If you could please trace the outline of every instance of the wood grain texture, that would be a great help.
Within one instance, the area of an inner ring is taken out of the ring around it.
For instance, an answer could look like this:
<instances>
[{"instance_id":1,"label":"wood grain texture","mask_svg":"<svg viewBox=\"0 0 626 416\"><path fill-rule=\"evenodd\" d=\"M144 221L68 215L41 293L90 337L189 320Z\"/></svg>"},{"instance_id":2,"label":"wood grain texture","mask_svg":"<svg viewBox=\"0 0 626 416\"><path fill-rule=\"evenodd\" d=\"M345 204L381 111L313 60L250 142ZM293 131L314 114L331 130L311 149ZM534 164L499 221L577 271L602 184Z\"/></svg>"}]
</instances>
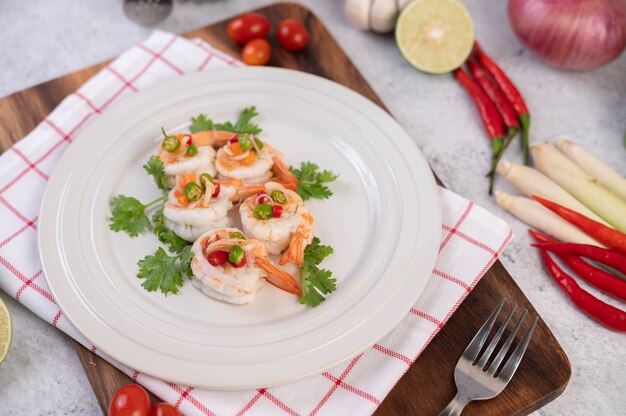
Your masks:
<instances>
[{"instance_id":1,"label":"wood grain texture","mask_svg":"<svg viewBox=\"0 0 626 416\"><path fill-rule=\"evenodd\" d=\"M454 395L453 368L462 352L493 307L504 296L535 314L535 310L501 264L496 262L394 388L377 411L376 415L436 415ZM504 392L493 400L471 403L463 414L488 416L528 414L554 399L565 389L571 374L570 364L564 352L544 322L540 320L526 355L516 375ZM309 47L304 51L296 54L288 53L275 44L273 33L268 36L274 47L271 65L305 71L336 81L358 92L384 108L383 104L320 21L304 7L294 4L277 4L258 10L270 19L274 29L277 22L287 17L296 18L304 22L310 31L311 39ZM0 148L5 150L35 127L66 96L71 93L107 63L103 63L41 84L6 97L0 100ZM105 361L76 343L76 350L101 406L105 410L112 395L119 387L133 381ZM225 36L226 21L187 33L186 37L200 37L233 56L238 56L239 50Z\"/></svg>"}]
</instances>

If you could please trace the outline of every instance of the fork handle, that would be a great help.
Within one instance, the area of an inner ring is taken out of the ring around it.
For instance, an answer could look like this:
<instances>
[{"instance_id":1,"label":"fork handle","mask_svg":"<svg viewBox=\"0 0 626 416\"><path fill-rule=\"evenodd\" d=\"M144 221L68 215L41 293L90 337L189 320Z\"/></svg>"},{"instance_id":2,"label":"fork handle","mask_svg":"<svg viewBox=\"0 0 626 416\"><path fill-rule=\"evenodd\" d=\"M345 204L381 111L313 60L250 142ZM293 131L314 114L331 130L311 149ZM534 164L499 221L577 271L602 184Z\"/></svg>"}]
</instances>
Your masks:
<instances>
[{"instance_id":1,"label":"fork handle","mask_svg":"<svg viewBox=\"0 0 626 416\"><path fill-rule=\"evenodd\" d=\"M442 412L438 416L459 416L464 408L470 400L462 396L458 392L455 396Z\"/></svg>"}]
</instances>

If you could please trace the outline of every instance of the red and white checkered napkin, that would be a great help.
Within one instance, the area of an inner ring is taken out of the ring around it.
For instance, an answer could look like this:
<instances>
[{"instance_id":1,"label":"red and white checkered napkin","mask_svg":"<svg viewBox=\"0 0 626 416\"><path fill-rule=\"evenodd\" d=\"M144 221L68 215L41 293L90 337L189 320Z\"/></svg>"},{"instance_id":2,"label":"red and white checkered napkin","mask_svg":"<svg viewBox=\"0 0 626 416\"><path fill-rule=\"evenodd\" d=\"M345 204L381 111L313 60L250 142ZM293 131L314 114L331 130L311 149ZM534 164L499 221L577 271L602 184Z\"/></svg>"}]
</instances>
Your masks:
<instances>
[{"instance_id":1,"label":"red and white checkered napkin","mask_svg":"<svg viewBox=\"0 0 626 416\"><path fill-rule=\"evenodd\" d=\"M109 361L160 397L176 406L186 415L261 414L367 414L372 413L500 254L512 236L511 230L505 222L463 198L445 189L440 190L443 207L442 239L435 268L422 296L397 328L363 353L318 375L277 387L228 392L202 390L161 381L123 366L102 354L75 330L59 309L49 291L42 273L36 242L37 217L48 178L62 154L79 130L114 102L160 80L189 72L242 65L200 40L188 40L165 32L155 32L149 39L125 53L62 102L35 130L0 157L0 288L37 314Z\"/></svg>"}]
</instances>

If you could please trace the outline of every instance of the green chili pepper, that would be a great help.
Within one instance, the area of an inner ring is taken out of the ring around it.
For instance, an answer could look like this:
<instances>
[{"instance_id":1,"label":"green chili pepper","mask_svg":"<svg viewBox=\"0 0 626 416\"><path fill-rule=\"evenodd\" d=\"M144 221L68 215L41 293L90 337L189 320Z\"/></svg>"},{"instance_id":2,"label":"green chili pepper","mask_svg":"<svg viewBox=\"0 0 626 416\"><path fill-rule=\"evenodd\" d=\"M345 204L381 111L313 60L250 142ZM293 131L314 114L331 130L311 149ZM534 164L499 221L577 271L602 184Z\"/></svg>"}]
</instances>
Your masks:
<instances>
[{"instance_id":1,"label":"green chili pepper","mask_svg":"<svg viewBox=\"0 0 626 416\"><path fill-rule=\"evenodd\" d=\"M237 246L233 246L229 254L229 261L234 264L236 265L240 264L243 260L245 255L245 252L241 247Z\"/></svg>"},{"instance_id":2,"label":"green chili pepper","mask_svg":"<svg viewBox=\"0 0 626 416\"><path fill-rule=\"evenodd\" d=\"M168 136L165 132L164 128L162 126L162 133L164 137L161 147L162 147L162 149L168 152L174 152L178 150L180 146L180 142L176 136Z\"/></svg>"},{"instance_id":3,"label":"green chili pepper","mask_svg":"<svg viewBox=\"0 0 626 416\"><path fill-rule=\"evenodd\" d=\"M187 198L190 202L193 202L199 200L202 196L202 189L198 184L194 182L190 182L185 186L184 193Z\"/></svg>"},{"instance_id":4,"label":"green chili pepper","mask_svg":"<svg viewBox=\"0 0 626 416\"><path fill-rule=\"evenodd\" d=\"M254 208L253 212L253 216L257 219L269 219L273 217L273 209L271 205L267 204L259 204Z\"/></svg>"},{"instance_id":5,"label":"green chili pepper","mask_svg":"<svg viewBox=\"0 0 626 416\"><path fill-rule=\"evenodd\" d=\"M280 190L277 189L272 191L270 195L273 201L281 205L285 205L287 202L287 198L284 192Z\"/></svg>"},{"instance_id":6,"label":"green chili pepper","mask_svg":"<svg viewBox=\"0 0 626 416\"><path fill-rule=\"evenodd\" d=\"M251 141L248 136L244 135L239 135L238 139L240 146L241 150L244 152L250 150L253 146Z\"/></svg>"},{"instance_id":7,"label":"green chili pepper","mask_svg":"<svg viewBox=\"0 0 626 416\"><path fill-rule=\"evenodd\" d=\"M192 156L197 154L198 152L197 146L193 144L190 144L186 151L187 155Z\"/></svg>"},{"instance_id":8,"label":"green chili pepper","mask_svg":"<svg viewBox=\"0 0 626 416\"><path fill-rule=\"evenodd\" d=\"M262 141L256 138L254 138L255 143L257 146L259 150L263 149L264 145Z\"/></svg>"},{"instance_id":9,"label":"green chili pepper","mask_svg":"<svg viewBox=\"0 0 626 416\"><path fill-rule=\"evenodd\" d=\"M244 240L247 238L242 234L244 233L238 232L230 232L229 234L229 238L234 239L239 239Z\"/></svg>"},{"instance_id":10,"label":"green chili pepper","mask_svg":"<svg viewBox=\"0 0 626 416\"><path fill-rule=\"evenodd\" d=\"M203 190L206 189L206 182L202 179L204 178L208 179L209 182L212 183L214 182L213 178L210 174L206 173L200 174L199 181L202 186Z\"/></svg>"}]
</instances>

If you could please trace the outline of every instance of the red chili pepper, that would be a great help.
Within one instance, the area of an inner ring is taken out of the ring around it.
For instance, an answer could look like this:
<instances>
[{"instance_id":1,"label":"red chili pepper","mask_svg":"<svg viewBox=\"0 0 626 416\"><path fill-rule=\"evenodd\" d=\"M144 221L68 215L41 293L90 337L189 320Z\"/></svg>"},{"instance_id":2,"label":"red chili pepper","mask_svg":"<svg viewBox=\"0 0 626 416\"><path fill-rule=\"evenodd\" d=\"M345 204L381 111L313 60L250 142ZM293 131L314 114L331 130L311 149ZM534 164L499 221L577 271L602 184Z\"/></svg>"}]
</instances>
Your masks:
<instances>
[{"instance_id":1,"label":"red chili pepper","mask_svg":"<svg viewBox=\"0 0 626 416\"><path fill-rule=\"evenodd\" d=\"M230 140L229 138L229 143L234 143L238 142L239 137L237 136L239 135L235 134L234 135Z\"/></svg>"},{"instance_id":2,"label":"red chili pepper","mask_svg":"<svg viewBox=\"0 0 626 416\"><path fill-rule=\"evenodd\" d=\"M282 216L283 210L283 206L276 204L272 206L273 210L273 218L279 218Z\"/></svg>"},{"instance_id":3,"label":"red chili pepper","mask_svg":"<svg viewBox=\"0 0 626 416\"><path fill-rule=\"evenodd\" d=\"M626 281L622 280L615 276L593 266L579 257L563 255L557 256L566 264L580 277L598 289L623 301L626 301ZM556 241L546 235L537 232L533 230L528 231L539 243L552 242Z\"/></svg>"},{"instance_id":4,"label":"red chili pepper","mask_svg":"<svg viewBox=\"0 0 626 416\"><path fill-rule=\"evenodd\" d=\"M535 247L552 252L558 255L570 255L584 257L597 261L600 263L613 267L623 273L626 273L626 255L610 249L606 249L591 245L559 242L550 243L532 244Z\"/></svg>"},{"instance_id":5,"label":"red chili pepper","mask_svg":"<svg viewBox=\"0 0 626 416\"><path fill-rule=\"evenodd\" d=\"M244 256L241 261L240 263L236 264L232 262L228 262L235 268L240 268L244 267L247 263L247 258Z\"/></svg>"},{"instance_id":6,"label":"red chili pepper","mask_svg":"<svg viewBox=\"0 0 626 416\"><path fill-rule=\"evenodd\" d=\"M595 297L580 287L572 277L563 271L549 255L546 251L541 250L541 254L543 262L550 275L553 279L577 306L586 314L600 323L611 329L622 332L626 332L626 312L605 303Z\"/></svg>"},{"instance_id":7,"label":"red chili pepper","mask_svg":"<svg viewBox=\"0 0 626 416\"><path fill-rule=\"evenodd\" d=\"M566 207L540 197L535 194L531 197L543 205L579 228L587 234L605 245L626 254L626 234L602 224Z\"/></svg>"},{"instance_id":8,"label":"red chili pepper","mask_svg":"<svg viewBox=\"0 0 626 416\"><path fill-rule=\"evenodd\" d=\"M479 62L492 77L500 89L508 99L515 109L517 113L521 127L522 133L522 142L524 153L524 158L525 164L529 165L529 137L530 117L529 112L523 98L516 87L513 83L496 63L486 54L477 42L475 42L474 51Z\"/></svg>"},{"instance_id":9,"label":"red chili pepper","mask_svg":"<svg viewBox=\"0 0 626 416\"><path fill-rule=\"evenodd\" d=\"M517 113L510 101L498 87L493 82L485 71L478 64L473 58L470 58L467 63L470 72L475 81L482 87L499 111L503 119L505 126L508 128L507 135L510 138L516 134L520 127Z\"/></svg>"},{"instance_id":10,"label":"red chili pepper","mask_svg":"<svg viewBox=\"0 0 626 416\"><path fill-rule=\"evenodd\" d=\"M491 100L487 94L480 85L475 82L462 68L457 68L454 73L456 78L466 90L472 99L479 113L489 137L492 141L492 155L494 162L504 147L504 122L496 106ZM492 194L493 183L495 176L495 172L489 171L490 183L489 194Z\"/></svg>"},{"instance_id":11,"label":"red chili pepper","mask_svg":"<svg viewBox=\"0 0 626 416\"><path fill-rule=\"evenodd\" d=\"M213 194L212 193L211 197L214 198L218 196L219 196L221 189L220 184L216 182L215 187Z\"/></svg>"}]
</instances>

